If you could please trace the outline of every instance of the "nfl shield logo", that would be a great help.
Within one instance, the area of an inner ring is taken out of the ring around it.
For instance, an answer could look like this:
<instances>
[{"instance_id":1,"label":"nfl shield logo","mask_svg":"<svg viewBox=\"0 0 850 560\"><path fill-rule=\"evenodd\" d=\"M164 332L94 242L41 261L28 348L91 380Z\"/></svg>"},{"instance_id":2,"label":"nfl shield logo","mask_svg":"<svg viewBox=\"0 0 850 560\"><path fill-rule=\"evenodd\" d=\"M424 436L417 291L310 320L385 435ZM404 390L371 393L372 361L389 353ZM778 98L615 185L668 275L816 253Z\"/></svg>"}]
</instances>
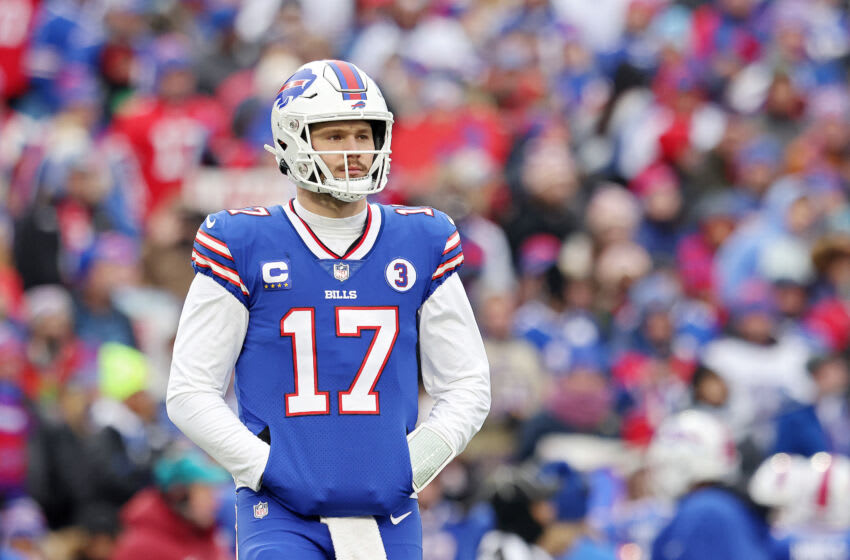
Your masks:
<instances>
[{"instance_id":1,"label":"nfl shield logo","mask_svg":"<svg viewBox=\"0 0 850 560\"><path fill-rule=\"evenodd\" d=\"M334 278L341 282L347 280L349 277L349 265L345 263L335 263L333 271L334 271Z\"/></svg>"},{"instance_id":2,"label":"nfl shield logo","mask_svg":"<svg viewBox=\"0 0 850 560\"><path fill-rule=\"evenodd\" d=\"M260 502L253 506L253 514L255 518L260 519L265 518L268 514L268 502Z\"/></svg>"}]
</instances>

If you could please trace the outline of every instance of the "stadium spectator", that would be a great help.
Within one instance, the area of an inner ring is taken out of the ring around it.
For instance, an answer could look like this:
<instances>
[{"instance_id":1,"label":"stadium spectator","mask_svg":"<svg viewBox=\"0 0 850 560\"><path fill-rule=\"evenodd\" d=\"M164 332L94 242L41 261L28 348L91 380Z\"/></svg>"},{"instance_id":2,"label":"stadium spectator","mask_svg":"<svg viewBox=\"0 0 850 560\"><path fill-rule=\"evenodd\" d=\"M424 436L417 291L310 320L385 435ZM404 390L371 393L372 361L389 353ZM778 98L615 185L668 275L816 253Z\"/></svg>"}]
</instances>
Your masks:
<instances>
[{"instance_id":1,"label":"stadium spectator","mask_svg":"<svg viewBox=\"0 0 850 560\"><path fill-rule=\"evenodd\" d=\"M372 0L147 2L136 0L4 0L0 15L0 382L0 445L10 454L0 467L18 493L23 436L31 495L42 507L51 534L79 552L93 530L91 559L105 560L113 540L107 523L86 525L93 488L79 482L104 460L89 451L97 432L97 346L113 340L139 348L149 361L149 394L161 407L177 316L195 270L186 265L199 222L213 209L275 203L295 186L268 179L278 171L261 147L268 141L268 107L286 76L311 59L355 59L379 85L395 118L390 186L376 202L433 206L454 218L466 250L462 279L477 317L486 327L493 368L494 416L464 460L482 479L519 448L510 438L516 424L548 415L570 424L587 420L589 409L610 410L607 421L580 430L585 437L628 448L608 471L611 489L592 486L591 503L605 493L616 523L604 534L624 558L645 555L667 514L656 500L639 491L642 470L628 459L667 417L687 405L733 421L745 475L780 441L803 453L844 445L846 399L839 394L850 338L850 93L846 69L850 45L850 10L838 0L595 0L491 0ZM810 532L795 528L794 551L813 556L847 556L842 529ZM452 532L490 505L472 497L461 508L445 508L446 491L431 513L440 518L450 509ZM832 355L822 373L806 374L807 356ZM148 427L168 432L168 420L157 416ZM591 384L606 400L578 395ZM460 546L453 560L470 560L469 547ZM528 444L520 456L547 452ZM578 363L595 373L574 375Z\"/></svg>"},{"instance_id":2,"label":"stadium spectator","mask_svg":"<svg viewBox=\"0 0 850 560\"><path fill-rule=\"evenodd\" d=\"M488 482L489 499L494 515L494 529L486 533L481 540L475 559L480 560L551 560L551 556L538 545L546 530L555 518L555 508L550 501L557 488L554 483L542 479L534 467L514 468L502 466L495 471Z\"/></svg>"},{"instance_id":3,"label":"stadium spectator","mask_svg":"<svg viewBox=\"0 0 850 560\"><path fill-rule=\"evenodd\" d=\"M151 558L166 560L181 560L188 557L221 560L227 558L225 551L216 539L216 486L230 480L225 470L215 465L210 464L197 452L182 452L165 455L154 464L155 487L145 489L135 495L123 509L121 515L124 528L110 557L115 560L147 560Z\"/></svg>"},{"instance_id":4,"label":"stadium spectator","mask_svg":"<svg viewBox=\"0 0 850 560\"><path fill-rule=\"evenodd\" d=\"M95 431L89 446L89 454L93 471L91 482L95 501L121 506L153 480L153 465L166 448L172 437L162 419L164 412L160 404L154 401L146 390L150 375L146 358L140 351L115 343L104 343L98 353L98 384L101 397L90 407Z\"/></svg>"},{"instance_id":5,"label":"stadium spectator","mask_svg":"<svg viewBox=\"0 0 850 560\"><path fill-rule=\"evenodd\" d=\"M26 299L28 336L25 343L26 365L21 378L21 387L29 399L48 408L55 401L59 388L78 376L83 375L94 360L95 349L74 334L73 325L75 319L72 299L67 290L59 285L46 285L33 288L26 292Z\"/></svg>"},{"instance_id":6,"label":"stadium spectator","mask_svg":"<svg viewBox=\"0 0 850 560\"><path fill-rule=\"evenodd\" d=\"M11 560L49 560L46 549L47 528L42 513L37 504L27 497L20 497L1 504L0 513L0 558Z\"/></svg>"},{"instance_id":7,"label":"stadium spectator","mask_svg":"<svg viewBox=\"0 0 850 560\"><path fill-rule=\"evenodd\" d=\"M116 307L115 296L119 290L133 287L139 280L139 251L133 240L119 234L110 233L99 236L82 256L80 264L78 296L75 302L75 331L80 338L91 344L96 346L105 342L115 342L130 346L137 346L136 339L130 319Z\"/></svg>"},{"instance_id":8,"label":"stadium spectator","mask_svg":"<svg viewBox=\"0 0 850 560\"><path fill-rule=\"evenodd\" d=\"M602 541L591 528L587 520L591 489L587 477L564 462L555 462L544 465L541 470L541 476L553 478L557 489L552 501L555 507L555 519L539 541L542 548L557 560L616 560L614 547Z\"/></svg>"},{"instance_id":9,"label":"stadium spectator","mask_svg":"<svg viewBox=\"0 0 850 560\"><path fill-rule=\"evenodd\" d=\"M850 455L850 403L848 399L848 389L850 389L850 376L845 359L841 355L828 354L814 357L807 363L807 368L814 382L815 388L815 396L812 404L795 403L778 415L776 425L776 439L773 449L775 453L784 453L811 456L818 452L825 452Z\"/></svg>"},{"instance_id":10,"label":"stadium spectator","mask_svg":"<svg viewBox=\"0 0 850 560\"><path fill-rule=\"evenodd\" d=\"M738 442L752 436L763 453L770 447L772 418L791 399L809 403L812 396L812 385L804 367L812 350L798 334L778 332L775 309L769 286L760 283L750 284L730 310L731 331L728 336L712 341L706 348L703 356L704 364L720 375L729 386L729 415L727 419Z\"/></svg>"},{"instance_id":11,"label":"stadium spectator","mask_svg":"<svg viewBox=\"0 0 850 560\"><path fill-rule=\"evenodd\" d=\"M183 182L203 157L213 158L216 141L226 133L226 124L215 100L196 93L196 79L191 66L189 41L187 37L176 34L157 38L150 53L151 87L155 96L147 98L133 98L125 104L113 122L114 133L125 137L138 159L146 187L143 205L146 217L179 201L180 191Z\"/></svg>"}]
</instances>

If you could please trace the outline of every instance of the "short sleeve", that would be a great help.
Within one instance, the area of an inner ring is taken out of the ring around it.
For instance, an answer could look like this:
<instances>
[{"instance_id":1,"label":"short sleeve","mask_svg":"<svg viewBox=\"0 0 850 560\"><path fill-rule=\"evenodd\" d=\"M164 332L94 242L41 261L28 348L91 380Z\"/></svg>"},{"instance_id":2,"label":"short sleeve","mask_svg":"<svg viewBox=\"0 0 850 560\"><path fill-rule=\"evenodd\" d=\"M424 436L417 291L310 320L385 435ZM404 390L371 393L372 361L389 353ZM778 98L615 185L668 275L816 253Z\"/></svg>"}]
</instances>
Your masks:
<instances>
[{"instance_id":1,"label":"short sleeve","mask_svg":"<svg viewBox=\"0 0 850 560\"><path fill-rule=\"evenodd\" d=\"M192 256L192 266L196 272L208 276L221 285L232 294L247 308L249 292L240 276L235 259L228 244L227 217L224 213L208 215L199 228L194 241Z\"/></svg>"},{"instance_id":2,"label":"short sleeve","mask_svg":"<svg viewBox=\"0 0 850 560\"><path fill-rule=\"evenodd\" d=\"M437 235L437 247L440 253L437 260L438 264L432 274L426 299L453 274L461 268L464 259L460 235L452 220L446 215L440 212L436 218L445 222L441 224L441 231Z\"/></svg>"}]
</instances>

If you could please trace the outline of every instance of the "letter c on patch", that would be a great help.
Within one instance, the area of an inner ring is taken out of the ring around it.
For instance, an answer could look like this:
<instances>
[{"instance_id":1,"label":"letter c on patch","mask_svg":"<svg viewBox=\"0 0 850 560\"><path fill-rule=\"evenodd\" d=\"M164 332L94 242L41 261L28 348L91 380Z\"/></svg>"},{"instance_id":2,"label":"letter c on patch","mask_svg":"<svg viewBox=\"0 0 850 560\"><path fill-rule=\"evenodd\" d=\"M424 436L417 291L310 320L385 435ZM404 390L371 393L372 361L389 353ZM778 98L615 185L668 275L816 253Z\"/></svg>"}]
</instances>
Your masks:
<instances>
[{"instance_id":1,"label":"letter c on patch","mask_svg":"<svg viewBox=\"0 0 850 560\"><path fill-rule=\"evenodd\" d=\"M262 264L262 274L264 282L269 283L279 283L288 281L289 275L289 268L287 262L279 261L274 262L270 262Z\"/></svg>"}]
</instances>

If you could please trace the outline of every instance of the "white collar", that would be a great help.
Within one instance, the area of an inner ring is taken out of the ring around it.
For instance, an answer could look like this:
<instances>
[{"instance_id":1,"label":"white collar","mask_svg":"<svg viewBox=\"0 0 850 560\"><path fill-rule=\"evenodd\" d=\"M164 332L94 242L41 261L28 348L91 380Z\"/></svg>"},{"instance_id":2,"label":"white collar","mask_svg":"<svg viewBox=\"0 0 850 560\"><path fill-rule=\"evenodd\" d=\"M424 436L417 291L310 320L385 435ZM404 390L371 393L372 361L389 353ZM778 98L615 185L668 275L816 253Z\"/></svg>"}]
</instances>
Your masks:
<instances>
[{"instance_id":1,"label":"white collar","mask_svg":"<svg viewBox=\"0 0 850 560\"><path fill-rule=\"evenodd\" d=\"M307 247L318 259L326 259L359 260L366 256L371 250L374 245L380 231L382 223L382 214L380 208L374 204L369 204L365 211L349 218L329 218L310 213L301 206L295 198L282 206L283 210L293 227ZM336 254L325 245L314 232L310 225L324 225L325 220L329 220L334 224L329 226L337 229L355 227L356 222L361 219L359 227L363 227L363 221L365 221L365 228L358 242L343 255ZM302 211L307 213L302 215Z\"/></svg>"}]
</instances>

